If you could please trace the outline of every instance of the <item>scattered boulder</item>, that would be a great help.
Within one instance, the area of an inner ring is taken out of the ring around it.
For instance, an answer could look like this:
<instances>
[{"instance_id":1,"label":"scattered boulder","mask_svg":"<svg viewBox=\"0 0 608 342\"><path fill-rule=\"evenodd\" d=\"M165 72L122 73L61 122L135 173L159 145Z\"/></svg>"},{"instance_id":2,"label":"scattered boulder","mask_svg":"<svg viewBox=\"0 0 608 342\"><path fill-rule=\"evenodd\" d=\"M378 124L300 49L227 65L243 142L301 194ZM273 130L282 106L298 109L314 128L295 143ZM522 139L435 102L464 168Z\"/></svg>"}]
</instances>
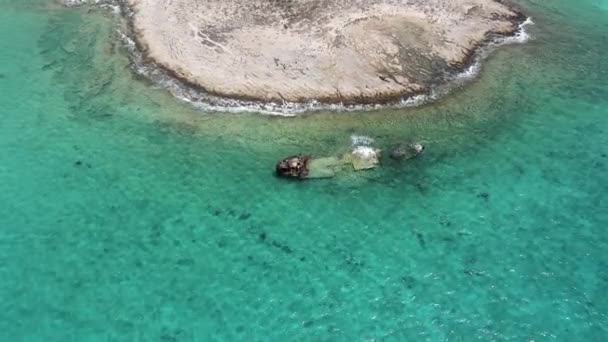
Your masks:
<instances>
[{"instance_id":1,"label":"scattered boulder","mask_svg":"<svg viewBox=\"0 0 608 342\"><path fill-rule=\"evenodd\" d=\"M390 158L397 160L406 160L414 158L422 154L425 148L423 144L417 143L405 143L397 146L393 148L390 154Z\"/></svg>"}]
</instances>

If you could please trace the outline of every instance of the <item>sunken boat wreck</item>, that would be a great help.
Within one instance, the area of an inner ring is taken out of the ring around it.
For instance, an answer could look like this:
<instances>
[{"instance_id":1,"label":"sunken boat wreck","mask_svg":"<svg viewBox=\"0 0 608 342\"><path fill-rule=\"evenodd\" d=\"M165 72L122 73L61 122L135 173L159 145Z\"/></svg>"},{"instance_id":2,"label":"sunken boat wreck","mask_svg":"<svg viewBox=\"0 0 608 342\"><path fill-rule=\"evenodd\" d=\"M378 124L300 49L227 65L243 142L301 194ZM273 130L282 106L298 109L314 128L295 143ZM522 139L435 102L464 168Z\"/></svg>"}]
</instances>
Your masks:
<instances>
[{"instance_id":1,"label":"sunken boat wreck","mask_svg":"<svg viewBox=\"0 0 608 342\"><path fill-rule=\"evenodd\" d=\"M333 177L340 171L352 170L357 171L374 169L380 164L381 154L381 150L368 145L356 145L349 152L336 156L322 157L318 158L303 154L293 155L280 160L276 163L275 170L278 177L297 179L328 178ZM419 143L398 144L389 155L392 159L401 160L407 160L415 158L422 154L425 149L423 145Z\"/></svg>"},{"instance_id":2,"label":"sunken boat wreck","mask_svg":"<svg viewBox=\"0 0 608 342\"><path fill-rule=\"evenodd\" d=\"M310 156L304 155L294 155L281 160L276 164L276 174L281 177L290 178L297 178L302 179L309 175L308 166L308 161L310 160Z\"/></svg>"}]
</instances>

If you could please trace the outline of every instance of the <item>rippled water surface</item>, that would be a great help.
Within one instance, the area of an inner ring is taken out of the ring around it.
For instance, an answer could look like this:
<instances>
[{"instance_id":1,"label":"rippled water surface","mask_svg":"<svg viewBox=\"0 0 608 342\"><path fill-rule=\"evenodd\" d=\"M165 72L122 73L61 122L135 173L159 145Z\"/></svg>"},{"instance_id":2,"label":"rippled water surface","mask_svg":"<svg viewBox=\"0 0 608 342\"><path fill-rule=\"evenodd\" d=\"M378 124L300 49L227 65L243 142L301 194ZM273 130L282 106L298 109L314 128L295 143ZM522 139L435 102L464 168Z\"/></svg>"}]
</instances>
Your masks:
<instances>
[{"instance_id":1,"label":"rippled water surface","mask_svg":"<svg viewBox=\"0 0 608 342\"><path fill-rule=\"evenodd\" d=\"M319 113L292 119L249 114L201 113L131 71L126 51L119 38L117 18L108 11L94 8L64 9L44 0L0 0L0 341L348 341L367 340L412 341L608 341L608 63L608 8L604 0L519 1L519 5L534 19L530 43L500 48L485 62L478 79L436 103L418 108L360 113ZM377 170L359 173L345 172L330 180L285 182L272 176L275 159L300 151L328 157L348 150L352 134L371 136L384 151L402 140L422 140L428 149L423 157L403 164L386 158Z\"/></svg>"}]
</instances>

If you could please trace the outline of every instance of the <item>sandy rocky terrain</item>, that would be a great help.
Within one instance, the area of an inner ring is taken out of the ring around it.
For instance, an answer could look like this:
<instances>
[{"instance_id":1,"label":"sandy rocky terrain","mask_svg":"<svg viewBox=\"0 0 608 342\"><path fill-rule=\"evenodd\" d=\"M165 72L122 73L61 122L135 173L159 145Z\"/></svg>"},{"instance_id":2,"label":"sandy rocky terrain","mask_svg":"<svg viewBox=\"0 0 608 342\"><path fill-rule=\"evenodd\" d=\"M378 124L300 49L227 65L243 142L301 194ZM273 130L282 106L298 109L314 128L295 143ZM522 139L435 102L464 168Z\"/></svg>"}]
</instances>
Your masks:
<instances>
[{"instance_id":1,"label":"sandy rocky terrain","mask_svg":"<svg viewBox=\"0 0 608 342\"><path fill-rule=\"evenodd\" d=\"M244 100L303 102L314 100L331 103L384 103L407 96L425 93L432 86L442 82L447 74L464 68L475 51L493 38L514 33L524 16L505 4L492 0L125 0L133 11L132 24L139 45L149 58L181 79L212 94Z\"/></svg>"}]
</instances>

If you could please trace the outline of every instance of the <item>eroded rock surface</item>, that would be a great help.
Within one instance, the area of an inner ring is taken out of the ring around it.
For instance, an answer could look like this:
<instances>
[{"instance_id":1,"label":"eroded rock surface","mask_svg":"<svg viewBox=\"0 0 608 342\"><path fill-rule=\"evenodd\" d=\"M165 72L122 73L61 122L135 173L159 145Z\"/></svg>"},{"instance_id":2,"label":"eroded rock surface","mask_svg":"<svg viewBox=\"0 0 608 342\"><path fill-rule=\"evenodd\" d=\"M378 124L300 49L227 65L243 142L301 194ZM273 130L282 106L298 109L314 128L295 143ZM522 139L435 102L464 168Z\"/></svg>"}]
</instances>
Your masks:
<instances>
[{"instance_id":1,"label":"eroded rock surface","mask_svg":"<svg viewBox=\"0 0 608 342\"><path fill-rule=\"evenodd\" d=\"M494 34L507 35L515 31L521 15L507 6L493 0L127 0L134 10L133 25L138 41L148 57L180 77L211 93L241 99L302 102L313 100L324 102L367 103L384 102L426 91L430 85L442 82L446 73L463 67L474 50Z\"/></svg>"}]
</instances>

